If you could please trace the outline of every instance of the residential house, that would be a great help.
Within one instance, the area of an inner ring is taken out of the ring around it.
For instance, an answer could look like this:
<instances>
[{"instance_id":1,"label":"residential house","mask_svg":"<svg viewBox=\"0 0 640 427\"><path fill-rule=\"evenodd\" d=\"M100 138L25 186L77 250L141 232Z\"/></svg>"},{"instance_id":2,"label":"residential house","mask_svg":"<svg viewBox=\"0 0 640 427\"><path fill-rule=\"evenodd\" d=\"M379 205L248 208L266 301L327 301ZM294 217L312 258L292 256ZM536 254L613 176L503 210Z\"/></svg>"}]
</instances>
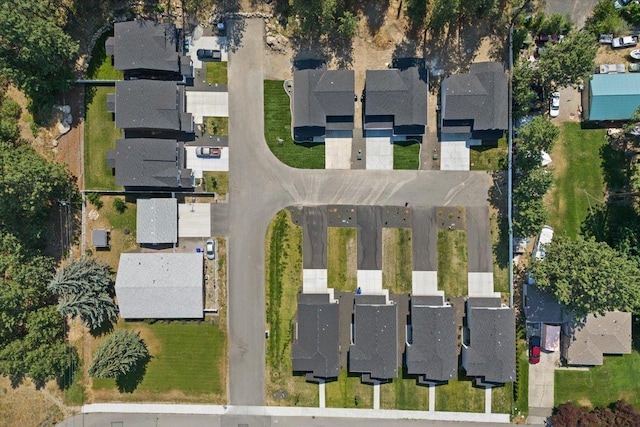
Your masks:
<instances>
[{"instance_id":1,"label":"residential house","mask_svg":"<svg viewBox=\"0 0 640 427\"><path fill-rule=\"evenodd\" d=\"M116 279L115 289L120 315L124 319L203 319L204 307L204 290L203 286L204 260L202 254L196 253L123 253L120 257Z\"/></svg>"},{"instance_id":2,"label":"residential house","mask_svg":"<svg viewBox=\"0 0 640 427\"><path fill-rule=\"evenodd\" d=\"M410 306L410 320L406 348L406 359L407 373L411 375L417 375L419 384L436 384L445 383L449 380L457 377L458 358L457 353L457 334L455 318L455 309L444 301L444 296L412 296Z\"/></svg>"},{"instance_id":3,"label":"residential house","mask_svg":"<svg viewBox=\"0 0 640 427\"><path fill-rule=\"evenodd\" d=\"M397 307L395 303L389 300L387 295L355 295L351 343L349 350L349 372L362 374L361 379L363 383L382 383L398 377L398 370L399 362L398 358L397 327Z\"/></svg>"},{"instance_id":4,"label":"residential house","mask_svg":"<svg viewBox=\"0 0 640 427\"><path fill-rule=\"evenodd\" d=\"M158 245L175 244L178 240L178 207L176 198L155 198L151 199L137 199L137 206L136 219L137 223L136 232L136 240L138 244L147 245Z\"/></svg>"},{"instance_id":5,"label":"residential house","mask_svg":"<svg viewBox=\"0 0 640 427\"><path fill-rule=\"evenodd\" d=\"M159 189L192 190L195 184L192 170L185 167L185 151L184 144L175 140L166 139L135 138L116 140L116 150L110 150L107 155L107 164L115 170L115 177L116 185L122 186L128 191L139 189Z\"/></svg>"},{"instance_id":6,"label":"residential house","mask_svg":"<svg viewBox=\"0 0 640 427\"><path fill-rule=\"evenodd\" d=\"M462 357L462 365L468 377L475 377L476 385L487 386L499 385L516 380L515 317L514 309L501 304L500 298L492 298L472 297L467 300L466 307L466 326L463 330Z\"/></svg>"},{"instance_id":7,"label":"residential house","mask_svg":"<svg viewBox=\"0 0 640 427\"><path fill-rule=\"evenodd\" d=\"M298 309L294 329L294 337L292 345L292 359L293 371L305 373L307 381L315 382L328 380L337 378L340 370L339 361L339 308L337 300L333 300L331 293L317 294L311 294L299 293L298 298Z\"/></svg>"},{"instance_id":8,"label":"residential house","mask_svg":"<svg viewBox=\"0 0 640 427\"><path fill-rule=\"evenodd\" d=\"M115 114L115 126L124 130L126 138L142 138L147 137L184 139L184 133L194 133L194 122L191 114L186 111L186 100L183 85L170 81L141 80L121 81L116 83L116 94L109 94L107 100L107 110Z\"/></svg>"},{"instance_id":9,"label":"residential house","mask_svg":"<svg viewBox=\"0 0 640 427\"><path fill-rule=\"evenodd\" d=\"M636 73L626 74L594 74L586 83L582 95L582 114L583 120L597 124L600 123L604 126L610 126L614 122L630 120L640 104L640 75Z\"/></svg>"},{"instance_id":10,"label":"residential house","mask_svg":"<svg viewBox=\"0 0 640 427\"><path fill-rule=\"evenodd\" d=\"M615 311L599 315L590 314L580 319L573 318L564 325L561 341L562 355L567 365L580 365L585 366L603 365L603 354L630 354L632 349L632 313Z\"/></svg>"},{"instance_id":11,"label":"residential house","mask_svg":"<svg viewBox=\"0 0 640 427\"><path fill-rule=\"evenodd\" d=\"M370 135L391 134L395 140L415 139L420 140L426 129L427 124L428 72L424 67L411 66L404 68L396 68L381 70L367 70L364 96L364 128L365 136Z\"/></svg>"},{"instance_id":12,"label":"residential house","mask_svg":"<svg viewBox=\"0 0 640 427\"><path fill-rule=\"evenodd\" d=\"M351 137L354 126L354 103L355 87L353 70L326 70L322 68L316 69L306 69L294 71L293 108L293 133L295 141L323 141L325 136L342 136Z\"/></svg>"},{"instance_id":13,"label":"residential house","mask_svg":"<svg viewBox=\"0 0 640 427\"><path fill-rule=\"evenodd\" d=\"M107 55L111 55L116 69L124 72L125 79L136 78L157 78L179 80L192 76L193 72L190 58L182 53L181 35L174 24L156 22L145 20L136 20L133 21L114 23L114 36L107 39L105 45Z\"/></svg>"},{"instance_id":14,"label":"residential house","mask_svg":"<svg viewBox=\"0 0 640 427\"><path fill-rule=\"evenodd\" d=\"M441 133L470 134L470 139L479 140L499 140L508 128L508 81L502 64L495 62L481 62L471 64L470 72L466 74L457 74L446 77L441 83L440 127Z\"/></svg>"}]
</instances>

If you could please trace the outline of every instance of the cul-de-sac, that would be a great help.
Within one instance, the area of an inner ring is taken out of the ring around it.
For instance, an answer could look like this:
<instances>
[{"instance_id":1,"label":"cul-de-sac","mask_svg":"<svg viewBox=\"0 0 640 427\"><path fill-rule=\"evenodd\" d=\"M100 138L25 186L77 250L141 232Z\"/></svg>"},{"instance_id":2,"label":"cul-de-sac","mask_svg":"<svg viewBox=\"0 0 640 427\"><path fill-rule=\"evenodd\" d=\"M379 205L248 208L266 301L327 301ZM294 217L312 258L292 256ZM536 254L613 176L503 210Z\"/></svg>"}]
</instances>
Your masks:
<instances>
[{"instance_id":1,"label":"cul-de-sac","mask_svg":"<svg viewBox=\"0 0 640 427\"><path fill-rule=\"evenodd\" d=\"M0 0L0 426L23 427L218 427L381 426L486 427L503 425L636 427L640 419L640 1L625 0Z\"/></svg>"}]
</instances>

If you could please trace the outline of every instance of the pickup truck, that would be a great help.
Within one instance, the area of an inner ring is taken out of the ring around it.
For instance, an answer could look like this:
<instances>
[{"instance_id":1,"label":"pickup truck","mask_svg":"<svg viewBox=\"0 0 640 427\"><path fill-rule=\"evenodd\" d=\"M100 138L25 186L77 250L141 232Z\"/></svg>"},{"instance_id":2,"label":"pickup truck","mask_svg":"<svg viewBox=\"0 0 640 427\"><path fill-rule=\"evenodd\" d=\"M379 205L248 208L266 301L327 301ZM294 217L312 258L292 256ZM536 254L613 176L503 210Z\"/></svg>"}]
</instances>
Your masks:
<instances>
[{"instance_id":1,"label":"pickup truck","mask_svg":"<svg viewBox=\"0 0 640 427\"><path fill-rule=\"evenodd\" d=\"M200 146L202 147L197 147L196 151L196 155L199 157L216 158L220 158L221 156L221 148L219 147L210 147Z\"/></svg>"},{"instance_id":2,"label":"pickup truck","mask_svg":"<svg viewBox=\"0 0 640 427\"><path fill-rule=\"evenodd\" d=\"M638 36L627 36L623 37L618 37L613 39L611 44L613 49L614 48L619 48L632 47L637 45L638 43Z\"/></svg>"}]
</instances>

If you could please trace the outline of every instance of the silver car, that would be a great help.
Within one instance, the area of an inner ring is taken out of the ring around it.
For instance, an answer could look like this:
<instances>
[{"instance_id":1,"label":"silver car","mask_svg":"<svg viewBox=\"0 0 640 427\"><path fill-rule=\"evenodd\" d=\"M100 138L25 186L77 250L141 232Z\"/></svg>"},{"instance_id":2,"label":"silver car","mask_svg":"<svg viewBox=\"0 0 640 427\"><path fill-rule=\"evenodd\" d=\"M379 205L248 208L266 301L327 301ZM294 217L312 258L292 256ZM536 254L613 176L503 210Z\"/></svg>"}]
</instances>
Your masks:
<instances>
[{"instance_id":1,"label":"silver car","mask_svg":"<svg viewBox=\"0 0 640 427\"><path fill-rule=\"evenodd\" d=\"M212 260L216 259L216 246L217 246L216 242L212 239L208 239L206 243L206 248L205 252L207 259Z\"/></svg>"}]
</instances>

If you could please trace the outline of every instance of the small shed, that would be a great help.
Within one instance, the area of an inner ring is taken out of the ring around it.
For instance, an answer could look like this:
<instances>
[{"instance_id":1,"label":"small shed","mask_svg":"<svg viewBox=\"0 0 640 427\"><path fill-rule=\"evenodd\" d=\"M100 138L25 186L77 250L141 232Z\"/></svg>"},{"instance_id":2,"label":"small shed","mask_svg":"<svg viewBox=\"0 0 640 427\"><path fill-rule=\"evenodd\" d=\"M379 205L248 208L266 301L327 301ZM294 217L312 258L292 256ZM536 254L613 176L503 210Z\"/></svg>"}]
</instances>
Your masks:
<instances>
[{"instance_id":1,"label":"small shed","mask_svg":"<svg viewBox=\"0 0 640 427\"><path fill-rule=\"evenodd\" d=\"M554 352L560 348L560 343L561 325L554 325L544 324L542 331L542 348L546 351Z\"/></svg>"},{"instance_id":2,"label":"small shed","mask_svg":"<svg viewBox=\"0 0 640 427\"><path fill-rule=\"evenodd\" d=\"M109 231L104 229L94 229L92 232L92 241L93 245L97 248L109 248Z\"/></svg>"}]
</instances>

